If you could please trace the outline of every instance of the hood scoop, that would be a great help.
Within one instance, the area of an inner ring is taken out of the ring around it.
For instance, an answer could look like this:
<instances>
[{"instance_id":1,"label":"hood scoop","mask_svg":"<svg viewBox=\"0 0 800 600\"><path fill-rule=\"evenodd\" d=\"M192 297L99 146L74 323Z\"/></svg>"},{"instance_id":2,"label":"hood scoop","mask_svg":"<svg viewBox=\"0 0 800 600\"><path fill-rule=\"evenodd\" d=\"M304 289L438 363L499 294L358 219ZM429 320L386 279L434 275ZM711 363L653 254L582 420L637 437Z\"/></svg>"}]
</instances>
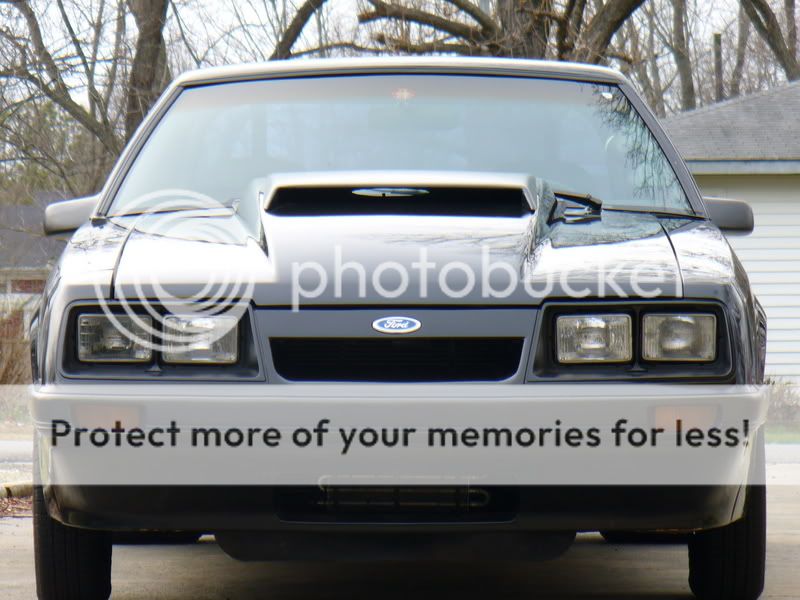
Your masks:
<instances>
[{"instance_id":1,"label":"hood scoop","mask_svg":"<svg viewBox=\"0 0 800 600\"><path fill-rule=\"evenodd\" d=\"M369 216L373 215L495 217L517 218L529 215L535 210L539 191L536 178L520 174L435 171L345 171L339 172L282 173L254 181L253 197L260 197L265 214L284 217L343 216Z\"/></svg>"},{"instance_id":2,"label":"hood scoop","mask_svg":"<svg viewBox=\"0 0 800 600\"><path fill-rule=\"evenodd\" d=\"M511 217L520 217L532 211L522 189L502 189L482 187L388 187L297 187L277 189L266 212L279 216L324 216L369 215Z\"/></svg>"}]
</instances>

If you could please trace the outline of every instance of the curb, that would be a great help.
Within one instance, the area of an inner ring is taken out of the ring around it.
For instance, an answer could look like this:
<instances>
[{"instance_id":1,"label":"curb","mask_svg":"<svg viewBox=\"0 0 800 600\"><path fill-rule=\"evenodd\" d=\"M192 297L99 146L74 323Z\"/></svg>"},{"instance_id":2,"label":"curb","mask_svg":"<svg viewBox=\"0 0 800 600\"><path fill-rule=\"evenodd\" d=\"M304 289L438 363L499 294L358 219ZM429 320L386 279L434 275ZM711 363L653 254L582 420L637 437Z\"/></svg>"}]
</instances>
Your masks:
<instances>
[{"instance_id":1,"label":"curb","mask_svg":"<svg viewBox=\"0 0 800 600\"><path fill-rule=\"evenodd\" d=\"M14 483L0 484L0 498L21 498L33 496L33 486L32 482L16 482Z\"/></svg>"}]
</instances>

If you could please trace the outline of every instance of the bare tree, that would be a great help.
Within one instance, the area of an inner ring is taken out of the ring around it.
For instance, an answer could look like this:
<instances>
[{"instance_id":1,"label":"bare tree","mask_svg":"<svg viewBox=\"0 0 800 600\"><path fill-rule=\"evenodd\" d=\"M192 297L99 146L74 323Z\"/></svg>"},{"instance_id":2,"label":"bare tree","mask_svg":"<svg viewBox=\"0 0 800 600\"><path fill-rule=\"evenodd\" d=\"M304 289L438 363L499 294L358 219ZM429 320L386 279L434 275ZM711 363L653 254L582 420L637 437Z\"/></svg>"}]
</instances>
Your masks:
<instances>
[{"instance_id":1,"label":"bare tree","mask_svg":"<svg viewBox=\"0 0 800 600\"><path fill-rule=\"evenodd\" d=\"M680 83L681 97L681 110L690 110L696 108L696 96L693 78L693 71L689 52L688 31L686 17L686 0L672 0L673 20L671 49L673 53Z\"/></svg>"},{"instance_id":2,"label":"bare tree","mask_svg":"<svg viewBox=\"0 0 800 600\"><path fill-rule=\"evenodd\" d=\"M700 0L650 0L627 21L616 37L607 55L610 62L625 72L633 81L657 114L661 116L718 101L715 85L715 57L713 44L714 34L720 34L723 89L731 96L749 93L778 85L785 79L785 74L775 59L773 53L761 36L750 36L751 23L743 6L734 5L725 21L719 6Z\"/></svg>"},{"instance_id":3,"label":"bare tree","mask_svg":"<svg viewBox=\"0 0 800 600\"><path fill-rule=\"evenodd\" d=\"M733 97L740 95L741 80L744 70L748 44L750 33L750 22L743 8L740 5L737 21L738 29L736 47L736 56L732 74L730 80L729 94Z\"/></svg>"},{"instance_id":4,"label":"bare tree","mask_svg":"<svg viewBox=\"0 0 800 600\"><path fill-rule=\"evenodd\" d=\"M787 44L789 53L793 56L797 57L797 27L795 5L795 0L784 0L784 6L787 29Z\"/></svg>"},{"instance_id":5,"label":"bare tree","mask_svg":"<svg viewBox=\"0 0 800 600\"><path fill-rule=\"evenodd\" d=\"M657 114L663 118L666 114L666 105L664 99L664 95L671 82L669 79L667 84L663 84L662 68L659 64L659 53L656 46L655 17L654 10L651 5L646 13L647 23L647 42L649 50L647 55L644 57L647 63L647 68L644 73L651 75L652 83L652 97L651 104L654 108Z\"/></svg>"},{"instance_id":6,"label":"bare tree","mask_svg":"<svg viewBox=\"0 0 800 600\"><path fill-rule=\"evenodd\" d=\"M170 0L177 27L177 43L171 47L172 63L176 62L174 56L183 47L187 50L193 67L242 62L256 62L290 58L307 54L326 55L331 48L343 46L349 35L333 35L324 0L297 3L293 0L240 0L227 4L225 10L220 10L219 0Z\"/></svg>"},{"instance_id":7,"label":"bare tree","mask_svg":"<svg viewBox=\"0 0 800 600\"><path fill-rule=\"evenodd\" d=\"M615 33L619 28L642 4L644 0L621 0L605 2L597 11L593 18L587 23L583 34L576 44L576 51L571 55L574 60L596 63L601 61Z\"/></svg>"},{"instance_id":8,"label":"bare tree","mask_svg":"<svg viewBox=\"0 0 800 600\"><path fill-rule=\"evenodd\" d=\"M649 1L643 8L640 14L641 20L629 19L625 26L626 35L620 40L621 44L615 54L619 66L634 80L657 115L663 118L667 113L667 93L675 78L669 71L670 67L665 60L669 55L669 51L663 44L658 34L657 15L657 5ZM627 63L629 70L625 70Z\"/></svg>"},{"instance_id":9,"label":"bare tree","mask_svg":"<svg viewBox=\"0 0 800 600\"><path fill-rule=\"evenodd\" d=\"M78 23L77 6L58 0L58 22L52 11L37 13L29 2L0 3L0 89L0 142L5 171L17 167L27 174L23 179L53 186L74 193L89 191L98 185L123 143L117 127L115 102L125 50L121 41L124 34L124 19L115 20L113 2L100 2L94 14L87 13ZM82 168L70 169L70 154L81 144ZM101 49L103 42L110 43L111 53ZM40 174L32 178L36 166Z\"/></svg>"},{"instance_id":10,"label":"bare tree","mask_svg":"<svg viewBox=\"0 0 800 600\"><path fill-rule=\"evenodd\" d=\"M357 21L330 20L332 8L325 0L239 0L223 10L212 0L0 0L0 178L6 176L6 189L18 190L16 173L28 187L45 186L76 195L97 189L120 151L174 72L188 68L245 61L372 53L446 54L539 58L608 64L620 68L632 79L659 116L715 101L710 21L718 6L699 0L358 0ZM747 93L799 77L795 0L741 0L737 11L721 26L723 87L732 95Z\"/></svg>"},{"instance_id":11,"label":"bare tree","mask_svg":"<svg viewBox=\"0 0 800 600\"><path fill-rule=\"evenodd\" d=\"M125 138L129 139L170 79L166 56L166 47L163 34L168 4L167 0L128 0L128 4L136 22L139 32L132 64L127 92L127 105L125 121Z\"/></svg>"},{"instance_id":12,"label":"bare tree","mask_svg":"<svg viewBox=\"0 0 800 600\"><path fill-rule=\"evenodd\" d=\"M166 18L167 0L99 0L90 4L76 0L56 0L50 4L26 0L0 0L0 106L2 159L13 166L15 160L36 165L61 179L61 188L72 193L88 193L98 188L119 152L169 80L168 56L162 32ZM57 153L47 137L38 135L45 123L53 123L51 116L53 110L68 118L60 121L62 129L48 136L63 142ZM130 16L136 24L136 31L128 26Z\"/></svg>"},{"instance_id":13,"label":"bare tree","mask_svg":"<svg viewBox=\"0 0 800 600\"><path fill-rule=\"evenodd\" d=\"M553 58L598 63L604 61L612 38L626 20L643 4L645 0L610 0L588 3L584 0L569 0L564 3L551 0L499 0L478 4L471 0L364 0L357 19L369 32L368 40L360 49L373 52L426 53L451 53L465 55L484 55L533 58ZM298 9L292 24L281 37L276 47L274 58L287 58L293 56L293 47L299 34L317 11L323 6L325 0L306 0ZM357 45L354 41L344 45Z\"/></svg>"},{"instance_id":14,"label":"bare tree","mask_svg":"<svg viewBox=\"0 0 800 600\"><path fill-rule=\"evenodd\" d=\"M32 87L61 108L97 138L109 152L118 152L120 145L120 141L109 121L101 116L94 115L74 98L64 76L67 71L65 67L67 61L61 57L56 57L48 47L43 35L39 18L28 1L24 0L17 1L3 0L2 4L9 6L24 21L23 31L6 28L0 30L4 58L0 76L5 79L12 79L26 87ZM81 66L87 73L92 68L85 62L86 54L80 52ZM102 96L90 87L89 92L90 97L97 99ZM73 45L81 45L75 36L71 35ZM87 78L87 85L91 86L94 81ZM15 15L6 13L13 19ZM23 43L28 37L29 43Z\"/></svg>"},{"instance_id":15,"label":"bare tree","mask_svg":"<svg viewBox=\"0 0 800 600\"><path fill-rule=\"evenodd\" d=\"M291 54L291 49L297 41L306 25L324 4L325 0L308 0L299 7L290 23L283 30L280 36L273 52L269 59L273 60L290 58Z\"/></svg>"},{"instance_id":16,"label":"bare tree","mask_svg":"<svg viewBox=\"0 0 800 600\"><path fill-rule=\"evenodd\" d=\"M787 79L792 80L800 79L800 65L797 59L797 33L795 17L795 0L784 0L784 15L787 21L787 31L785 35L782 29L778 17L772 9L767 0L741 0L741 5L752 23L754 28L768 45L784 72Z\"/></svg>"}]
</instances>

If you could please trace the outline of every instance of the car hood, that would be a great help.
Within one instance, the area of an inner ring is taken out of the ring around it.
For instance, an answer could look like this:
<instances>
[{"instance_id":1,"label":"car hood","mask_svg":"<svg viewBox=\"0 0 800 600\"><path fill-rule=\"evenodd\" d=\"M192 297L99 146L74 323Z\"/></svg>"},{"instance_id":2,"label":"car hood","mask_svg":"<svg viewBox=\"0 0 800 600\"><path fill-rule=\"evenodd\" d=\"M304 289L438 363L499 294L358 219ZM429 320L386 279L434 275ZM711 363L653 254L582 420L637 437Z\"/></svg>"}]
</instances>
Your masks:
<instances>
[{"instance_id":1,"label":"car hood","mask_svg":"<svg viewBox=\"0 0 800 600\"><path fill-rule=\"evenodd\" d=\"M263 216L263 232L253 232L237 216L187 217L175 231L161 232L157 214L140 221L119 246L111 293L119 297L212 297L224 287L226 294L246 291L257 305L405 305L528 305L540 303L544 298L598 296L641 296L633 281L649 281L660 297L681 297L682 275L670 239L661 222L654 215L605 211L599 219L570 223L545 223L542 209L534 213L519 217L355 215L297 217ZM693 247L702 247L702 240L693 239ZM118 218L113 227L127 226Z\"/></svg>"}]
</instances>

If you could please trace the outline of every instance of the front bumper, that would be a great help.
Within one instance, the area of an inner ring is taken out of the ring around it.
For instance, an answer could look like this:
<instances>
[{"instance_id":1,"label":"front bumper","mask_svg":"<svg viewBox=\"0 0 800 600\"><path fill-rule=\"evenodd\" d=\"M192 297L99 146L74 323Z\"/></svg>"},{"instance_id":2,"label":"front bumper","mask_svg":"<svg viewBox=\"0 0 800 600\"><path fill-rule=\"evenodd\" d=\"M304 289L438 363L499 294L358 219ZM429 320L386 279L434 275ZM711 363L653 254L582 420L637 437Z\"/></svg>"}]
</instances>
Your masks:
<instances>
[{"instance_id":1,"label":"front bumper","mask_svg":"<svg viewBox=\"0 0 800 600\"><path fill-rule=\"evenodd\" d=\"M78 527L108 530L181 530L211 532L231 531L298 532L308 533L413 531L418 533L587 531L608 530L663 530L690 531L723 526L742 517L744 487L726 486L553 486L516 488L519 494L519 506L508 519L487 522L463 521L432 522L428 521L385 522L340 520L324 522L284 520L276 503L276 488L265 486L49 486L46 492L51 515L65 524Z\"/></svg>"},{"instance_id":2,"label":"front bumper","mask_svg":"<svg viewBox=\"0 0 800 600\"><path fill-rule=\"evenodd\" d=\"M268 532L277 536L300 534L313 541L317 535L368 533L392 535L408 531L433 535L608 530L660 530L691 531L722 526L742 517L747 482L754 470L752 449L764 420L766 401L763 389L750 387L627 385L622 386L384 385L255 385L116 384L97 386L60 385L33 390L33 410L39 439L40 473L51 515L68 525L111 530L183 530L215 532ZM631 424L653 424L663 412L683 411L716 425L747 418L750 423L749 438L737 449L714 459L715 480L671 479L662 466L672 462L672 455L652 450L636 458L635 472L620 466L602 471L609 460L624 457L592 448L544 469L556 453L460 454L461 448L437 455L390 454L353 453L353 463L342 462L342 453L308 449L284 455L295 471L279 460L280 454L223 454L229 469L198 461L191 453L176 453L172 471L161 475L158 452L144 460L140 454L93 453L87 463L76 461L74 455L49 443L51 420L56 415L90 424L127 417L145 430L177 418L193 423L224 425L269 421L284 430L296 423L317 423L321 414L335 423L416 425L449 423L458 430L475 423L590 423L601 416L624 414ZM356 477L357 482L385 486L419 485L423 478L433 485L489 486L515 498L507 511L483 518L396 516L344 515L311 519L280 508L287 485L302 488L336 487Z\"/></svg>"}]
</instances>

